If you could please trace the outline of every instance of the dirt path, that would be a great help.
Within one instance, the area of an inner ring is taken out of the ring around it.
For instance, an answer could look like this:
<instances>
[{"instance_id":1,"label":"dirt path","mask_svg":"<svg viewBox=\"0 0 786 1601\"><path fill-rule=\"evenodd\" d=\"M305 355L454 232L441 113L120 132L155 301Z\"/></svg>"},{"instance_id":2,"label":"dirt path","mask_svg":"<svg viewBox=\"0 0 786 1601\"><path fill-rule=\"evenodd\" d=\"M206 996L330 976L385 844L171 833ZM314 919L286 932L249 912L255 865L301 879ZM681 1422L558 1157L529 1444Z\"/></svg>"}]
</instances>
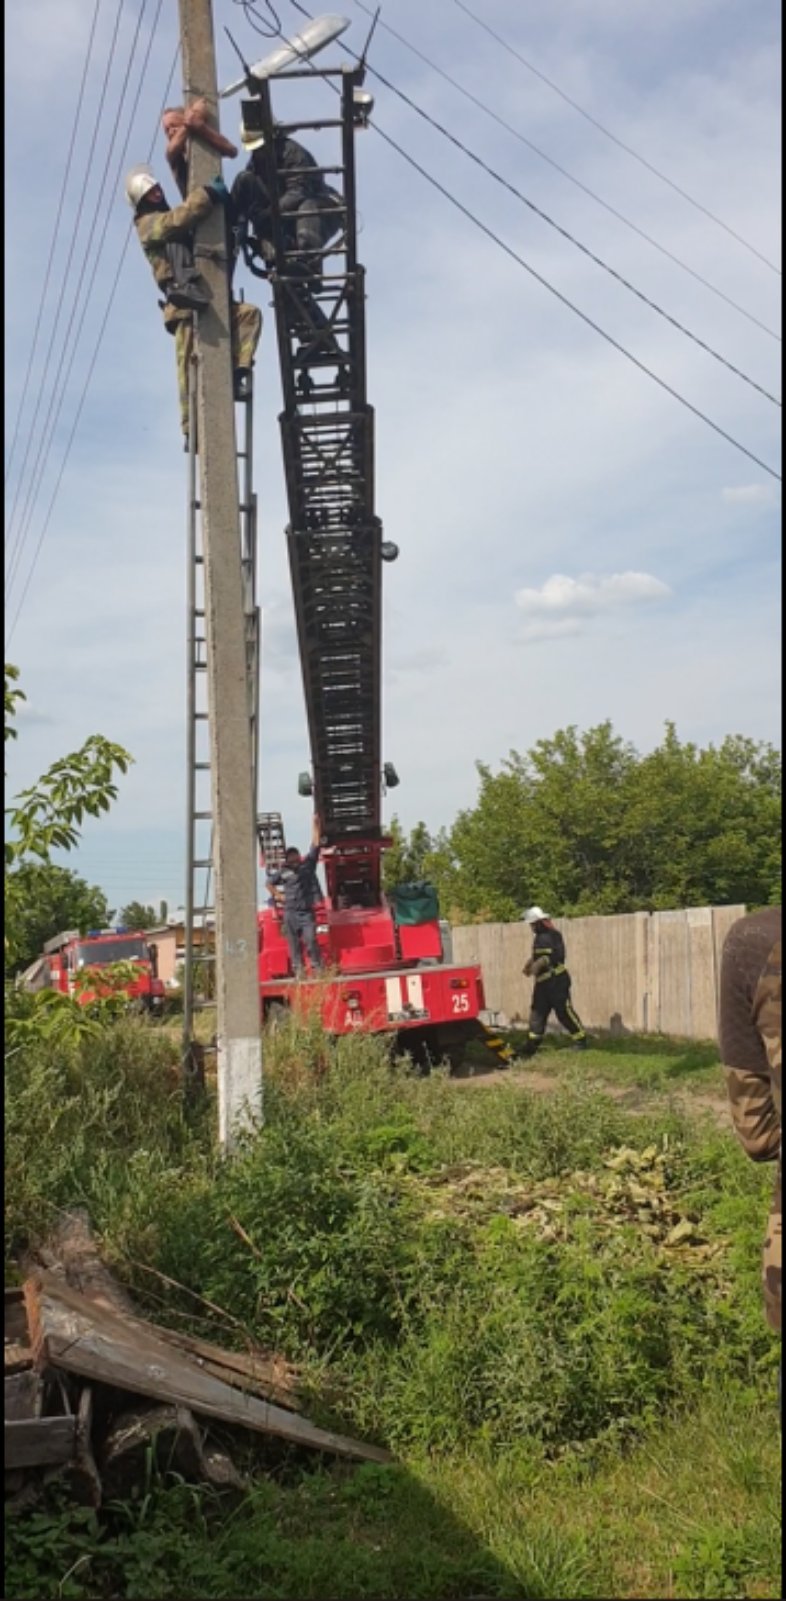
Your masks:
<instances>
[{"instance_id":1,"label":"dirt path","mask_svg":"<svg viewBox=\"0 0 786 1601\"><path fill-rule=\"evenodd\" d=\"M682 1111L711 1116L718 1126L729 1127L730 1122L727 1102L723 1091L702 1090L653 1093L639 1086L614 1084L592 1077L593 1084L628 1110L643 1113L662 1108L666 1099ZM535 1094L549 1094L557 1090L563 1080L559 1073L549 1074L535 1070L515 1069L511 1071L493 1069L461 1077L450 1079L457 1089L482 1088L506 1083Z\"/></svg>"}]
</instances>

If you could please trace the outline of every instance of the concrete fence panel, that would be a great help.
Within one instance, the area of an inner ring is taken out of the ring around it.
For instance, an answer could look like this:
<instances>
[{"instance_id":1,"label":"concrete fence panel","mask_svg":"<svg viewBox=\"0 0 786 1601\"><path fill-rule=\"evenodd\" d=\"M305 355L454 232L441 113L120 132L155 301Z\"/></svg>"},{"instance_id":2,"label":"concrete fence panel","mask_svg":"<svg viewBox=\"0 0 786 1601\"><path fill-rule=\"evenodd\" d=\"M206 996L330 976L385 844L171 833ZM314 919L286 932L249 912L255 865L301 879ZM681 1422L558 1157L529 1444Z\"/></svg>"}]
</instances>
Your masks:
<instances>
[{"instance_id":1,"label":"concrete fence panel","mask_svg":"<svg viewBox=\"0 0 786 1601\"><path fill-rule=\"evenodd\" d=\"M637 1032L663 1033L694 1039L717 1038L718 987L722 944L733 922L745 912L744 905L573 919L554 919L565 940L575 1005L588 1028L616 1033ZM522 1023L528 1014L533 983L521 973L532 946L531 930L521 923L456 926L452 932L454 961L482 966L488 1011L498 1014L501 1022Z\"/></svg>"}]
</instances>

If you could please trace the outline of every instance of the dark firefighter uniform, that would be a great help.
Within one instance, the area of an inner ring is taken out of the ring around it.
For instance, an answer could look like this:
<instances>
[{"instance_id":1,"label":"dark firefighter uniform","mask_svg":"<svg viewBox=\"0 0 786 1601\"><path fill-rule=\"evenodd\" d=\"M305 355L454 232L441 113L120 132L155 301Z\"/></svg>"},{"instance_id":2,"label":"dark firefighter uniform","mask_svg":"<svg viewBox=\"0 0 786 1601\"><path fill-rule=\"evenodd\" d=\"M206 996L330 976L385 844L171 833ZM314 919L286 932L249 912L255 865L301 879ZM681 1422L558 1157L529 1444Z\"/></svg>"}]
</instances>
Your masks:
<instances>
[{"instance_id":1,"label":"dark firefighter uniform","mask_svg":"<svg viewBox=\"0 0 786 1601\"><path fill-rule=\"evenodd\" d=\"M775 1168L775 1182L763 1256L763 1282L766 1316L773 1330L781 1332L782 1229L781 1124L782 1006L781 908L769 908L739 919L731 928L723 948L720 991L720 1045L727 1076L731 1112L737 1135L750 1158L759 1163L771 1162Z\"/></svg>"},{"instance_id":2,"label":"dark firefighter uniform","mask_svg":"<svg viewBox=\"0 0 786 1601\"><path fill-rule=\"evenodd\" d=\"M534 982L528 1028L530 1054L534 1053L543 1039L550 1014L554 1011L559 1022L578 1046L586 1047L586 1034L581 1021L571 1003L571 980L565 964L565 946L562 934L547 920L534 922L534 939L532 955L525 965L524 974L533 976Z\"/></svg>"}]
</instances>

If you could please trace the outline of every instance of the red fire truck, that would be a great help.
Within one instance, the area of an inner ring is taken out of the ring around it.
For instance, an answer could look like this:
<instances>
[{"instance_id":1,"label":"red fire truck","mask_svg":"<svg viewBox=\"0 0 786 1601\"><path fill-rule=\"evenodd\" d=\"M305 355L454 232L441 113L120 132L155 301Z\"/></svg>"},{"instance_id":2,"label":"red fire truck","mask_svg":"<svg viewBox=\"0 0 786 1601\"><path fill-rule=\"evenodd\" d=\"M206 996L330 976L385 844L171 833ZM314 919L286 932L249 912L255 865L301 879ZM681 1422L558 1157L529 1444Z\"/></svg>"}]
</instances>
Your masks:
<instances>
[{"instance_id":1,"label":"red fire truck","mask_svg":"<svg viewBox=\"0 0 786 1601\"><path fill-rule=\"evenodd\" d=\"M77 931L65 931L45 943L43 954L36 964L25 987L35 989L49 988L73 995L83 1005L101 995L100 969L109 964L132 961L138 974L135 978L121 987L130 1001L147 1010L156 1010L163 1005L165 990L162 982L156 975L155 948L150 946L144 934L123 928L92 930L84 936ZM76 982L77 975L94 973L96 980L96 989Z\"/></svg>"},{"instance_id":2,"label":"red fire truck","mask_svg":"<svg viewBox=\"0 0 786 1601\"><path fill-rule=\"evenodd\" d=\"M412 899L395 893L373 905L340 905L358 889L372 871L383 840L374 851L328 847L322 853L329 894L315 909L316 933L326 973L295 982L280 911L271 905L259 914L259 976L264 1015L269 1018L287 1007L305 1016L317 1010L326 1029L335 1035L357 1031L392 1033L422 1068L445 1057L456 1068L461 1062L470 1038L479 1037L502 1059L508 1059L505 1045L484 1029L478 1016L486 1007L480 968L446 961L436 899L425 886L418 886L423 913L412 922ZM280 862L283 842L279 819L268 816L259 819L263 866ZM347 870L353 873L354 884L348 885ZM271 840L274 829L280 838Z\"/></svg>"},{"instance_id":3,"label":"red fire truck","mask_svg":"<svg viewBox=\"0 0 786 1601\"><path fill-rule=\"evenodd\" d=\"M340 108L329 94L326 117L301 124L335 138L338 150L323 153L336 197L323 248L306 262L295 232L281 212L269 78L245 79L252 98L243 102L244 127L257 129L271 207L270 228L274 259L259 253L251 219L239 218L241 245L249 269L266 278L272 289L283 397L280 421L289 514L287 541L311 753L310 771L300 775L299 792L312 798L321 823L326 897L316 911L317 938L327 971L299 983L294 978L279 911L271 905L259 914L259 972L263 1011L268 1017L274 1009L318 1010L328 1030L339 1034L359 1030L393 1034L422 1061L445 1057L457 1065L470 1038L479 1035L502 1061L512 1054L479 1020L485 1005L481 969L446 961L436 901L410 917L396 894L384 895L381 858L389 843L381 819L382 795L399 782L394 767L381 756L381 670L382 566L398 558L398 546L386 539L375 506L374 415L366 389L365 272L356 255L355 133L368 122L370 96L361 90L363 70L343 68L316 73L316 78L339 80ZM259 818L260 847L267 865L280 866L286 846L278 813ZM300 124L288 123L286 131L297 135Z\"/></svg>"}]
</instances>

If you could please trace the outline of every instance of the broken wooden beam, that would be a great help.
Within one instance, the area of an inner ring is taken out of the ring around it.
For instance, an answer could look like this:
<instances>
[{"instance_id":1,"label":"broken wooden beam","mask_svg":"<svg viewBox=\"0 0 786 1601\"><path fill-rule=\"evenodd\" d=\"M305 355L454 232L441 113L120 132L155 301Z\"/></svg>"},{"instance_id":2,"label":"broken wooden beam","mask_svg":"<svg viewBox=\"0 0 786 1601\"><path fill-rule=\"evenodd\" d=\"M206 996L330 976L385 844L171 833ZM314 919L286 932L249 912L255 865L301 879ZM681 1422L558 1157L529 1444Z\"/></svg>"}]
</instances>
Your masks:
<instances>
[{"instance_id":1,"label":"broken wooden beam","mask_svg":"<svg viewBox=\"0 0 786 1601\"><path fill-rule=\"evenodd\" d=\"M259 1352L244 1353L222 1348L199 1338L151 1324L157 1335L192 1357L209 1373L239 1389L255 1391L264 1397L293 1410L299 1410L298 1388L296 1370L282 1358Z\"/></svg>"},{"instance_id":2,"label":"broken wooden beam","mask_svg":"<svg viewBox=\"0 0 786 1601\"><path fill-rule=\"evenodd\" d=\"M4 1463L7 1470L44 1466L61 1466L71 1461L75 1453L76 1441L76 1421L74 1417L40 1417L15 1421L6 1421L4 1427Z\"/></svg>"},{"instance_id":3,"label":"broken wooden beam","mask_svg":"<svg viewBox=\"0 0 786 1601\"><path fill-rule=\"evenodd\" d=\"M24 1290L35 1365L40 1372L48 1366L161 1402L188 1408L200 1416L281 1438L295 1444L361 1461L389 1462L388 1452L322 1428L298 1415L241 1390L210 1373L188 1352L179 1348L138 1317L127 1317L76 1292L52 1275L40 1273L27 1280Z\"/></svg>"}]
</instances>

